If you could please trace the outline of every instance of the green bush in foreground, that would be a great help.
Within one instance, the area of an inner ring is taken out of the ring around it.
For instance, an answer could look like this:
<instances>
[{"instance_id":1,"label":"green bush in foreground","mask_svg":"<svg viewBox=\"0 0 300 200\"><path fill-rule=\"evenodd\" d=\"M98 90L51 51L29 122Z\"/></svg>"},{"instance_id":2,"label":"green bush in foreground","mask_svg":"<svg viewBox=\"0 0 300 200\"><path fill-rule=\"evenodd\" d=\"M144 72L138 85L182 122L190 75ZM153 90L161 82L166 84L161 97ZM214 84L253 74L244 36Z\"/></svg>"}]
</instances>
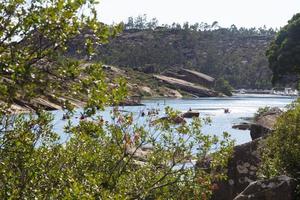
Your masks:
<instances>
[{"instance_id":1,"label":"green bush in foreground","mask_svg":"<svg viewBox=\"0 0 300 200\"><path fill-rule=\"evenodd\" d=\"M267 177L271 177L279 175L285 174L297 179L298 183L300 182L300 98L297 101L290 105L288 111L283 114L278 120L275 129L276 129L264 142L264 147L263 151L261 172L263 176Z\"/></svg>"},{"instance_id":2,"label":"green bush in foreground","mask_svg":"<svg viewBox=\"0 0 300 200\"><path fill-rule=\"evenodd\" d=\"M0 199L6 199L208 199L214 187L214 182L225 178L222 168L226 167L228 158L232 151L232 142L225 133L223 141L213 136L204 135L201 131L201 119L195 119L189 124L174 125L165 120L154 123L138 124L133 122L132 114L122 115L116 107L112 112L112 122L97 120L82 120L79 125L71 125L71 120L65 130L70 134L70 139L62 144L58 142L59 135L52 130L52 115L44 112L29 116L21 115L13 117L2 115L2 121L7 121L6 126L0 133ZM195 162L207 159L210 154L210 170L195 167ZM141 149L146 146L151 147L146 156L140 155ZM171 118L176 117L177 113L167 108L167 115ZM212 154L210 153L216 150L220 152Z\"/></svg>"}]
</instances>

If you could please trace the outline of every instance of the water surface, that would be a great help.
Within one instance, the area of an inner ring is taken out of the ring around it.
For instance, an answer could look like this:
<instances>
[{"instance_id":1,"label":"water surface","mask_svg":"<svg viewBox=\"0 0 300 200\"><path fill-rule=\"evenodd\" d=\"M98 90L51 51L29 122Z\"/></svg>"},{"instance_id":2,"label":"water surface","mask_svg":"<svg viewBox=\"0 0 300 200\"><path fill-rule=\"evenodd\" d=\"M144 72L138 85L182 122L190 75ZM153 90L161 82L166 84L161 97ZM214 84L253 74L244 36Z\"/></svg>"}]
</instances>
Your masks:
<instances>
[{"instance_id":1,"label":"water surface","mask_svg":"<svg viewBox=\"0 0 300 200\"><path fill-rule=\"evenodd\" d=\"M232 128L232 125L243 122L245 118L253 117L258 108L267 106L283 108L294 100L295 100L295 97L290 97L270 95L243 95L237 95L230 97L196 98L198 99L155 99L143 100L142 102L145 106L120 107L122 110L128 112L133 112L136 120L142 122L143 119L140 116L141 112L147 112L152 109L159 109L162 116L164 115L164 107L169 106L183 112L187 111L190 109L199 111L201 117L210 117L213 122L209 125L204 125L202 129L205 134L214 134L220 136L225 131L231 134L232 138L236 140L236 144L241 144L252 140L251 139L249 131L237 130ZM69 136L63 134L63 128L66 122L61 120L63 113L62 111L54 111L55 118L54 125L54 130L62 134L62 141L67 140ZM110 114L111 108L108 108L101 113L105 120L110 120ZM74 124L78 123L81 109L78 109L73 120ZM224 113L225 108L230 110L229 114Z\"/></svg>"}]
</instances>

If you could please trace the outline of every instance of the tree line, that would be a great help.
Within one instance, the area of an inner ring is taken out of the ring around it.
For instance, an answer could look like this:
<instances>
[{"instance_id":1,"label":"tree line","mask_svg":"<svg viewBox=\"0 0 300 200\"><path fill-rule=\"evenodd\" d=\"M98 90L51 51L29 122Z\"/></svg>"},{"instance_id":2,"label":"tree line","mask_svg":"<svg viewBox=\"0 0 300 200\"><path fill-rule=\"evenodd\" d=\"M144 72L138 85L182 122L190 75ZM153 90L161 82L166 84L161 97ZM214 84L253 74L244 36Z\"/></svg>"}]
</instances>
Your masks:
<instances>
[{"instance_id":1,"label":"tree line","mask_svg":"<svg viewBox=\"0 0 300 200\"><path fill-rule=\"evenodd\" d=\"M253 34L262 35L274 35L277 31L278 33L278 29L268 28L264 25L263 27L256 27L248 28L242 27L238 28L237 26L233 24L228 28L221 27L218 22L219 21L215 21L210 24L205 22L203 22L191 24L189 22L185 22L182 24L174 22L171 24L160 24L158 19L154 17L155 18L148 19L147 15L145 13L144 15L140 15L136 17L128 17L127 21L123 23L124 25L124 29L127 30L135 29L140 30L144 30L149 29L147 30L164 29L180 30L201 31L212 31L218 29L226 29L234 33L238 33L237 32L250 35L255 35Z\"/></svg>"},{"instance_id":2,"label":"tree line","mask_svg":"<svg viewBox=\"0 0 300 200\"><path fill-rule=\"evenodd\" d=\"M234 24L229 28L221 28L216 21L210 25L206 23L198 23L191 25L188 22L181 25L177 23L170 25L159 25L158 19L147 20L146 14L135 18L130 17L124 25L124 31L117 37L113 39L107 44L97 47L97 52L93 58L95 60L101 60L106 63L122 67L128 67L140 70L147 73L160 73L170 69L175 70L182 67L194 69L210 75L218 79L222 78L229 81L232 86L236 88L254 88L263 89L272 88L271 81L272 73L268 66L268 61L265 52L269 44L276 35L276 30L265 28L237 28Z\"/></svg>"}]
</instances>

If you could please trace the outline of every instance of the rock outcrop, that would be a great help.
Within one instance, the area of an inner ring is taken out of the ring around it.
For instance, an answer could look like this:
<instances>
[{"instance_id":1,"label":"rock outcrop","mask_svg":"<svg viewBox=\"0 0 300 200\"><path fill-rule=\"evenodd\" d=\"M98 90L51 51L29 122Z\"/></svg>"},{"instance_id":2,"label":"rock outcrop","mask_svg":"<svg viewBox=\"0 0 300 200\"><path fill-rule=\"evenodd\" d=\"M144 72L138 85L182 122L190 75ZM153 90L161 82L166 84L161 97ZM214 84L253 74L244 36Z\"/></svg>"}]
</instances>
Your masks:
<instances>
[{"instance_id":1,"label":"rock outcrop","mask_svg":"<svg viewBox=\"0 0 300 200\"><path fill-rule=\"evenodd\" d=\"M268 111L255 117L254 122L249 123L245 123L245 122L231 127L242 130L250 130L250 134L253 141L254 140L258 138L263 137L267 135L271 132L274 131L275 124L278 117L282 114L282 110L276 107L272 108Z\"/></svg>"},{"instance_id":2,"label":"rock outcrop","mask_svg":"<svg viewBox=\"0 0 300 200\"><path fill-rule=\"evenodd\" d=\"M242 193L237 196L234 200L293 200L295 196L294 195L294 191L296 186L295 181L295 180L287 176L282 175L284 176L280 176L267 180L261 180L250 183L250 184Z\"/></svg>"},{"instance_id":3,"label":"rock outcrop","mask_svg":"<svg viewBox=\"0 0 300 200\"><path fill-rule=\"evenodd\" d=\"M187 92L199 97L211 97L218 96L218 93L205 87L183 80L176 78L166 76L162 75L154 75L155 78L166 83L172 87L177 88L175 89L180 89Z\"/></svg>"},{"instance_id":4,"label":"rock outcrop","mask_svg":"<svg viewBox=\"0 0 300 200\"><path fill-rule=\"evenodd\" d=\"M260 163L260 150L263 144L261 141L275 129L276 121L283 111L278 108L272 108L258 115L254 118L254 122L250 123L243 123L232 127L244 130L249 130L253 141L235 147L233 156L228 165L228 181L225 181L219 184L219 190L214 192L213 199L218 200L225 200L229 199L240 200L292 200L294 195L295 183L293 179L286 176L281 176L266 180L258 180L256 173Z\"/></svg>"},{"instance_id":5,"label":"rock outcrop","mask_svg":"<svg viewBox=\"0 0 300 200\"><path fill-rule=\"evenodd\" d=\"M215 80L214 78L210 76L194 70L186 69L182 68L176 72L172 71L169 70L164 72L163 75L175 78L180 79L197 84L199 84L208 87L213 87L214 85Z\"/></svg>"},{"instance_id":6,"label":"rock outcrop","mask_svg":"<svg viewBox=\"0 0 300 200\"><path fill-rule=\"evenodd\" d=\"M200 113L195 111L188 111L186 112L181 114L181 117L186 118L188 118L199 117Z\"/></svg>"},{"instance_id":7,"label":"rock outcrop","mask_svg":"<svg viewBox=\"0 0 300 200\"><path fill-rule=\"evenodd\" d=\"M181 98L183 97L181 93L178 91L177 90L165 87L163 87L164 93L164 97L175 98Z\"/></svg>"},{"instance_id":8,"label":"rock outcrop","mask_svg":"<svg viewBox=\"0 0 300 200\"><path fill-rule=\"evenodd\" d=\"M232 158L229 160L227 173L228 179L225 181L217 183L219 189L214 191L212 198L214 200L229 200L233 199L246 188L249 184L257 179L257 170L261 160L258 150L260 147L260 142L261 138L253 141L234 147L234 152Z\"/></svg>"},{"instance_id":9,"label":"rock outcrop","mask_svg":"<svg viewBox=\"0 0 300 200\"><path fill-rule=\"evenodd\" d=\"M277 119L282 113L282 110L277 107L273 107L275 108L272 108L268 111L256 117L255 121L256 122L252 124L250 128L250 133L252 140L256 139L260 137L264 137L265 136L271 132L274 131L274 127Z\"/></svg>"},{"instance_id":10,"label":"rock outcrop","mask_svg":"<svg viewBox=\"0 0 300 200\"><path fill-rule=\"evenodd\" d=\"M208 75L194 70L186 69L185 70L184 68L179 71L179 74L181 74L186 78L183 80L191 81L189 82L197 83L201 85L203 85L207 87L213 87L214 85L215 79L212 77Z\"/></svg>"}]
</instances>

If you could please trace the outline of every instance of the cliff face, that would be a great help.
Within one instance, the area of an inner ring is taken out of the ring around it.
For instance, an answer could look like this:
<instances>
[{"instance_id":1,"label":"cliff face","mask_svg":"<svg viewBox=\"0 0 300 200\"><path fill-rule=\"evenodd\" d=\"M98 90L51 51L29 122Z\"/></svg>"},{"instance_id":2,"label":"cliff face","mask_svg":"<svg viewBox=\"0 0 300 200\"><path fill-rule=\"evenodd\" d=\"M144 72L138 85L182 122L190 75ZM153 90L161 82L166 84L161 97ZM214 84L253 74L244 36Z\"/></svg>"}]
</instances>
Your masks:
<instances>
[{"instance_id":1,"label":"cliff face","mask_svg":"<svg viewBox=\"0 0 300 200\"><path fill-rule=\"evenodd\" d=\"M219 79L221 77L229 81L232 86L236 88L267 88L271 87L271 72L269 68L265 52L269 44L274 37L274 33L262 34L246 33L239 31L235 32L228 29L222 29L207 31L177 30L166 29L160 29L156 30L135 30L125 31L115 38L108 44L97 47L97 53L94 59L103 61L106 63L124 67L130 67L148 73L160 73L167 70L172 70L182 68L194 69Z\"/></svg>"}]
</instances>

